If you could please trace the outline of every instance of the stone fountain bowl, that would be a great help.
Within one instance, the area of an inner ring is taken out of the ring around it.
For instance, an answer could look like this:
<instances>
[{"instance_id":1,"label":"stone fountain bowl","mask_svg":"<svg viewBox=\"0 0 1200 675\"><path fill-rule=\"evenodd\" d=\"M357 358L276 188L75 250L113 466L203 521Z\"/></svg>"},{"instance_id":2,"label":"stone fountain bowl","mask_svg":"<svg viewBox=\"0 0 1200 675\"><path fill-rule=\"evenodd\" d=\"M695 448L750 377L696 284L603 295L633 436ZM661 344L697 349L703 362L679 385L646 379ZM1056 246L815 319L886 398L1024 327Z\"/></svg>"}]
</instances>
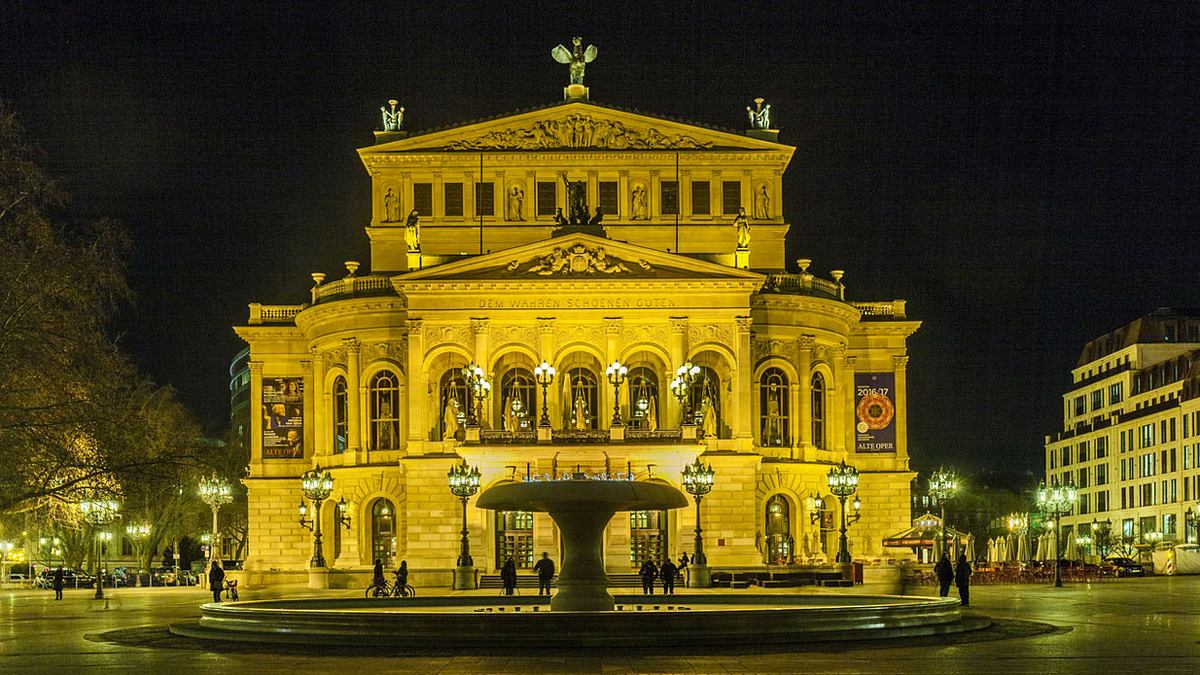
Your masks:
<instances>
[{"instance_id":1,"label":"stone fountain bowl","mask_svg":"<svg viewBox=\"0 0 1200 675\"><path fill-rule=\"evenodd\" d=\"M480 508L502 511L531 511L548 513L558 526L562 539L563 558L558 580L558 591L550 603L554 611L611 611L616 603L608 591L608 581L602 557L603 531L617 511L674 509L688 506L687 497L668 484L622 480L571 480L530 481L500 484L482 492L476 504Z\"/></svg>"}]
</instances>

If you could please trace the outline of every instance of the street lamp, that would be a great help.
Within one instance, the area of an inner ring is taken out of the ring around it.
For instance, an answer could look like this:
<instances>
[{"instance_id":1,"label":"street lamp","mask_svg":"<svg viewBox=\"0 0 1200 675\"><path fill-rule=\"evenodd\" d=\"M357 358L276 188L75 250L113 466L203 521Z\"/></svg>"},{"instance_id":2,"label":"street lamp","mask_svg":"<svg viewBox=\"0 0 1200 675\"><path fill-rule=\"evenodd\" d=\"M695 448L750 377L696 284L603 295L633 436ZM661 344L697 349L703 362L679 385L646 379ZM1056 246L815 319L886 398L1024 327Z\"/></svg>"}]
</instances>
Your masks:
<instances>
[{"instance_id":1,"label":"street lamp","mask_svg":"<svg viewBox=\"0 0 1200 675\"><path fill-rule=\"evenodd\" d=\"M462 522L460 551L454 576L454 590L465 590L474 588L474 574L473 561L469 547L469 533L467 525L467 506L469 498L478 492L480 485L480 479L481 475L477 467L470 467L464 458L460 464L453 466L448 472L448 483L451 493L461 500L462 510Z\"/></svg>"},{"instance_id":2,"label":"street lamp","mask_svg":"<svg viewBox=\"0 0 1200 675\"><path fill-rule=\"evenodd\" d=\"M321 523L321 507L332 491L333 483L331 472L327 469L323 472L319 466L306 472L301 477L303 495L309 500L313 502L313 516L311 521L305 519L307 509L305 503L301 500L300 509L301 518L299 523L313 532L313 554L310 564L310 568L326 568L326 562L323 555Z\"/></svg>"},{"instance_id":3,"label":"street lamp","mask_svg":"<svg viewBox=\"0 0 1200 675\"><path fill-rule=\"evenodd\" d=\"M9 579L8 560L8 556L15 547L13 543L9 541L0 541L0 583L7 583Z\"/></svg>"},{"instance_id":4,"label":"street lamp","mask_svg":"<svg viewBox=\"0 0 1200 675\"><path fill-rule=\"evenodd\" d=\"M143 551L142 546L142 542L149 534L151 529L149 525L143 524L131 524L126 527L126 535L134 544L134 548L138 555L138 563L139 573L135 574L135 586L141 587L140 579L140 564Z\"/></svg>"},{"instance_id":5,"label":"street lamp","mask_svg":"<svg viewBox=\"0 0 1200 675\"><path fill-rule=\"evenodd\" d=\"M209 567L216 557L220 548L221 540L218 517L220 507L232 501L232 488L228 482L214 473L213 475L201 479L199 483L199 494L201 498L212 510L212 522L211 539L212 543L209 550Z\"/></svg>"},{"instance_id":6,"label":"street lamp","mask_svg":"<svg viewBox=\"0 0 1200 675\"><path fill-rule=\"evenodd\" d=\"M1050 515L1054 521L1055 543L1055 570L1054 587L1062 587L1061 568L1061 556L1059 552L1061 517L1070 513L1077 497L1077 491L1075 485L1069 482L1061 485L1056 480L1048 487L1044 482L1039 485L1036 494L1036 500L1042 511Z\"/></svg>"},{"instance_id":7,"label":"street lamp","mask_svg":"<svg viewBox=\"0 0 1200 675\"><path fill-rule=\"evenodd\" d=\"M96 589L95 599L104 599L100 566L100 547L99 528L106 526L111 523L119 517L119 503L114 500L104 499L87 499L80 502L78 506L83 517L93 528L95 543Z\"/></svg>"},{"instance_id":8,"label":"street lamp","mask_svg":"<svg viewBox=\"0 0 1200 675\"><path fill-rule=\"evenodd\" d=\"M614 405L613 416L610 426L615 427L620 427L624 425L620 415L620 404L619 395L620 387L626 380L629 369L618 361L614 361L606 368L606 375L609 383L613 385L614 391Z\"/></svg>"},{"instance_id":9,"label":"street lamp","mask_svg":"<svg viewBox=\"0 0 1200 675\"><path fill-rule=\"evenodd\" d=\"M711 491L714 483L715 472L710 464L705 466L698 457L693 463L684 467L682 481L686 491L693 496L696 506L696 515L695 536L692 578L694 587L707 587L711 585L711 575L708 568L706 556L703 549L703 544L700 514L700 507L702 498Z\"/></svg>"},{"instance_id":10,"label":"street lamp","mask_svg":"<svg viewBox=\"0 0 1200 675\"><path fill-rule=\"evenodd\" d=\"M692 416L690 401L690 391L696 377L701 371L700 367L688 361L676 369L674 378L670 384L670 389L680 403L682 414L686 424L692 425L696 422Z\"/></svg>"},{"instance_id":11,"label":"street lamp","mask_svg":"<svg viewBox=\"0 0 1200 675\"><path fill-rule=\"evenodd\" d=\"M461 373L464 379L466 385L467 397L466 423L467 427L477 427L479 424L478 417L476 413L476 403L472 398L478 394L478 385L485 380L485 372L481 367L474 363L470 363L461 369Z\"/></svg>"},{"instance_id":12,"label":"street lamp","mask_svg":"<svg viewBox=\"0 0 1200 675\"><path fill-rule=\"evenodd\" d=\"M338 524L347 530L351 530L353 504L346 502L343 496L335 506L335 518Z\"/></svg>"},{"instance_id":13,"label":"street lamp","mask_svg":"<svg viewBox=\"0 0 1200 675\"><path fill-rule=\"evenodd\" d=\"M1007 527L1011 534L1015 535L1019 538L1019 542L1027 543L1026 538L1029 534L1029 519L1027 514L1017 513L1014 512L1007 516ZM1027 562L1024 560L1018 560L1017 562L1022 563ZM1027 547L1027 551L1031 549ZM1020 551L1020 546L1017 550ZM1019 552L1017 557L1020 557Z\"/></svg>"},{"instance_id":14,"label":"street lamp","mask_svg":"<svg viewBox=\"0 0 1200 675\"><path fill-rule=\"evenodd\" d=\"M1098 557L1102 560L1107 557L1110 550L1111 530L1112 522L1110 518L1103 521L1093 518L1090 532Z\"/></svg>"},{"instance_id":15,"label":"street lamp","mask_svg":"<svg viewBox=\"0 0 1200 675\"><path fill-rule=\"evenodd\" d=\"M946 535L945 502L954 497L959 488L957 476L951 471L940 468L930 476L928 483L928 494L940 508L941 526L941 532L934 558L940 559L945 547Z\"/></svg>"},{"instance_id":16,"label":"street lamp","mask_svg":"<svg viewBox=\"0 0 1200 675\"><path fill-rule=\"evenodd\" d=\"M841 509L841 520L839 534L839 548L835 561L843 566L843 572L844 578L850 578L848 573L851 562L851 556L848 549L847 530L848 522L846 504L847 498L856 492L859 478L857 468L846 465L843 460L839 465L833 467L828 471L827 480L830 492L839 498ZM855 513L849 519L850 524L856 522L861 516L861 502L856 498L854 502Z\"/></svg>"},{"instance_id":17,"label":"street lamp","mask_svg":"<svg viewBox=\"0 0 1200 675\"><path fill-rule=\"evenodd\" d=\"M809 509L810 524L815 524L819 522L821 517L821 512L825 507L824 500L818 495L810 495L807 499L807 505Z\"/></svg>"},{"instance_id":18,"label":"street lamp","mask_svg":"<svg viewBox=\"0 0 1200 675\"><path fill-rule=\"evenodd\" d=\"M534 377L536 382L541 386L542 392L542 411L538 426L546 428L551 427L548 411L548 401L547 390L554 380L556 373L555 368L546 361L544 361L534 368Z\"/></svg>"}]
</instances>

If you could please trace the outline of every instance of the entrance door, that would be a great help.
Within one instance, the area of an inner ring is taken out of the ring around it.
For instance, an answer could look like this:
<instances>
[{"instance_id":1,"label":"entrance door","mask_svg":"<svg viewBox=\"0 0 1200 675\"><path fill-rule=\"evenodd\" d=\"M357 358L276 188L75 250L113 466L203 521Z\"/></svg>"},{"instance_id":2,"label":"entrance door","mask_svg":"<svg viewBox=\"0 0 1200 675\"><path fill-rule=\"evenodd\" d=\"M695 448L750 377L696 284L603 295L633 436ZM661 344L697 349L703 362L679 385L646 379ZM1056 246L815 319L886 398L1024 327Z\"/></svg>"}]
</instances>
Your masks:
<instances>
[{"instance_id":1,"label":"entrance door","mask_svg":"<svg viewBox=\"0 0 1200 675\"><path fill-rule=\"evenodd\" d=\"M669 549L668 544L667 514L665 511L631 511L630 516L630 561L631 567L639 568L644 561L653 560L657 563L662 563Z\"/></svg>"},{"instance_id":2,"label":"entrance door","mask_svg":"<svg viewBox=\"0 0 1200 675\"><path fill-rule=\"evenodd\" d=\"M533 514L529 512L512 511L514 512L497 512L496 568L500 568L508 558L512 558L518 568L532 568L534 564L533 523Z\"/></svg>"}]
</instances>

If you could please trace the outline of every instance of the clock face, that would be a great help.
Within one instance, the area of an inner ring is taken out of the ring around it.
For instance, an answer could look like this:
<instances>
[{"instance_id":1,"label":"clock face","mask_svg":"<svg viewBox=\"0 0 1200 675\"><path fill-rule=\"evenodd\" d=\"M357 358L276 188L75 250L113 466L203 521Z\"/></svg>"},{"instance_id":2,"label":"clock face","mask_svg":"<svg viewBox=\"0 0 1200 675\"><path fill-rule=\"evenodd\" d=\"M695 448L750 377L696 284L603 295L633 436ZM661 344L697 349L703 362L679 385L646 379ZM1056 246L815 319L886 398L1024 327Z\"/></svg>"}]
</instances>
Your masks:
<instances>
[{"instance_id":1,"label":"clock face","mask_svg":"<svg viewBox=\"0 0 1200 675\"><path fill-rule=\"evenodd\" d=\"M882 429L888 426L892 421L895 415L894 406L888 397L882 394L869 394L861 399L856 408L856 416L859 422L857 426L860 432Z\"/></svg>"}]
</instances>

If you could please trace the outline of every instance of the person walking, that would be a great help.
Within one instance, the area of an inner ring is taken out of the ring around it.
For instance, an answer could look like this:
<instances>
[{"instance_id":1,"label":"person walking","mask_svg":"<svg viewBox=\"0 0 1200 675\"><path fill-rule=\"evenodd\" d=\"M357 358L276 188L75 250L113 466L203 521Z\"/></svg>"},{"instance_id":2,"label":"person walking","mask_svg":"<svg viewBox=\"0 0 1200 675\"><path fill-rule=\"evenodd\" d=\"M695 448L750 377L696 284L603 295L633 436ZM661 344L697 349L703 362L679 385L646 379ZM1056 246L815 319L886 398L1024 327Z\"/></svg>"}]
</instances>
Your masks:
<instances>
[{"instance_id":1,"label":"person walking","mask_svg":"<svg viewBox=\"0 0 1200 675\"><path fill-rule=\"evenodd\" d=\"M503 584L504 594L510 596L514 594L514 590L517 582L517 574L514 560L510 557L508 557L501 570L500 576Z\"/></svg>"},{"instance_id":2,"label":"person walking","mask_svg":"<svg viewBox=\"0 0 1200 675\"><path fill-rule=\"evenodd\" d=\"M972 568L965 555L960 555L959 559L955 568L954 580L960 596L961 604L964 607L969 606L969 591L970 579L972 575Z\"/></svg>"},{"instance_id":3,"label":"person walking","mask_svg":"<svg viewBox=\"0 0 1200 675\"><path fill-rule=\"evenodd\" d=\"M221 603L221 596L224 586L225 573L218 561L214 559L212 562L209 574L210 589L213 594L213 603Z\"/></svg>"},{"instance_id":4,"label":"person walking","mask_svg":"<svg viewBox=\"0 0 1200 675\"><path fill-rule=\"evenodd\" d=\"M676 578L678 573L678 569L671 559L667 558L662 565L660 569L660 576L663 582L663 590L664 594L673 595Z\"/></svg>"},{"instance_id":5,"label":"person walking","mask_svg":"<svg viewBox=\"0 0 1200 675\"><path fill-rule=\"evenodd\" d=\"M940 586L939 595L947 598L950 586L954 581L955 577L955 570L949 558L948 554L943 554L940 560L934 567L934 571Z\"/></svg>"},{"instance_id":6,"label":"person walking","mask_svg":"<svg viewBox=\"0 0 1200 675\"><path fill-rule=\"evenodd\" d=\"M53 588L55 592L55 600L63 600L64 576L64 572L62 567L60 564L54 573L53 580Z\"/></svg>"},{"instance_id":7,"label":"person walking","mask_svg":"<svg viewBox=\"0 0 1200 675\"><path fill-rule=\"evenodd\" d=\"M641 577L643 588L643 593L649 595L653 595L654 587L654 579L658 576L659 570L652 560L646 559L638 572Z\"/></svg>"},{"instance_id":8,"label":"person walking","mask_svg":"<svg viewBox=\"0 0 1200 675\"><path fill-rule=\"evenodd\" d=\"M543 552L542 557L535 565L533 569L538 576L539 588L539 597L544 593L547 596L551 595L551 585L555 572L555 564L549 557L548 552Z\"/></svg>"}]
</instances>

